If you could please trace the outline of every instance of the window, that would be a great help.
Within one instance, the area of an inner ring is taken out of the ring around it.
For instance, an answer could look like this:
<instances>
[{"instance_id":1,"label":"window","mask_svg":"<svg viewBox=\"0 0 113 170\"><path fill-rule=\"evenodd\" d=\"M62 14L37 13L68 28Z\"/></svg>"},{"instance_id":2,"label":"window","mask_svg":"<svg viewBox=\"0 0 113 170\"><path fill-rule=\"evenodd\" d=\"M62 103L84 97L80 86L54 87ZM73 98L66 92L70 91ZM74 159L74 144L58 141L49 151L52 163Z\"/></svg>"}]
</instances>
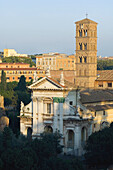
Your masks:
<instances>
[{"instance_id":1,"label":"window","mask_svg":"<svg viewBox=\"0 0 113 170\"><path fill-rule=\"evenodd\" d=\"M70 101L69 104L72 105L73 105L73 101Z\"/></svg>"},{"instance_id":2,"label":"window","mask_svg":"<svg viewBox=\"0 0 113 170\"><path fill-rule=\"evenodd\" d=\"M84 30L84 35L87 36L87 30Z\"/></svg>"},{"instance_id":3,"label":"window","mask_svg":"<svg viewBox=\"0 0 113 170\"><path fill-rule=\"evenodd\" d=\"M105 117L105 111L104 109L103 114Z\"/></svg>"},{"instance_id":4,"label":"window","mask_svg":"<svg viewBox=\"0 0 113 170\"><path fill-rule=\"evenodd\" d=\"M96 116L96 111L95 113L95 118Z\"/></svg>"},{"instance_id":5,"label":"window","mask_svg":"<svg viewBox=\"0 0 113 170\"><path fill-rule=\"evenodd\" d=\"M29 77L29 79L32 79L32 77Z\"/></svg>"},{"instance_id":6,"label":"window","mask_svg":"<svg viewBox=\"0 0 113 170\"><path fill-rule=\"evenodd\" d=\"M8 66L5 67L8 68Z\"/></svg>"},{"instance_id":7,"label":"window","mask_svg":"<svg viewBox=\"0 0 113 170\"><path fill-rule=\"evenodd\" d=\"M84 63L87 63L87 57L84 57Z\"/></svg>"},{"instance_id":8,"label":"window","mask_svg":"<svg viewBox=\"0 0 113 170\"><path fill-rule=\"evenodd\" d=\"M16 77L13 77L13 81L15 78Z\"/></svg>"},{"instance_id":9,"label":"window","mask_svg":"<svg viewBox=\"0 0 113 170\"><path fill-rule=\"evenodd\" d=\"M82 57L79 57L80 61L81 64L82 62Z\"/></svg>"},{"instance_id":10,"label":"window","mask_svg":"<svg viewBox=\"0 0 113 170\"><path fill-rule=\"evenodd\" d=\"M51 103L47 103L47 113L51 113Z\"/></svg>"},{"instance_id":11,"label":"window","mask_svg":"<svg viewBox=\"0 0 113 170\"><path fill-rule=\"evenodd\" d=\"M87 50L87 44L88 43L84 44L84 50Z\"/></svg>"},{"instance_id":12,"label":"window","mask_svg":"<svg viewBox=\"0 0 113 170\"><path fill-rule=\"evenodd\" d=\"M82 50L82 43L79 43L80 50Z\"/></svg>"},{"instance_id":13,"label":"window","mask_svg":"<svg viewBox=\"0 0 113 170\"><path fill-rule=\"evenodd\" d=\"M82 37L82 30L79 30L79 37Z\"/></svg>"},{"instance_id":14,"label":"window","mask_svg":"<svg viewBox=\"0 0 113 170\"><path fill-rule=\"evenodd\" d=\"M9 77L6 78L9 80Z\"/></svg>"},{"instance_id":15,"label":"window","mask_svg":"<svg viewBox=\"0 0 113 170\"><path fill-rule=\"evenodd\" d=\"M112 87L112 83L108 83L108 87Z\"/></svg>"}]
</instances>

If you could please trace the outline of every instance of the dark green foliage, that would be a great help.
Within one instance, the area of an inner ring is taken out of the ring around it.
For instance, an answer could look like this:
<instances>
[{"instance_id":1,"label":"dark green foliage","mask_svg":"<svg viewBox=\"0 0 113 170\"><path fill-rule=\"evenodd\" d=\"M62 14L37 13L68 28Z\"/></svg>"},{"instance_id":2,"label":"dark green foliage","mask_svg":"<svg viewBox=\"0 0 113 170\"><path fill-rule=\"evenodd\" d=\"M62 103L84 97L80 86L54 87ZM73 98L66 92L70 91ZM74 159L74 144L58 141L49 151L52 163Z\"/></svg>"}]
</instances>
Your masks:
<instances>
[{"instance_id":1,"label":"dark green foliage","mask_svg":"<svg viewBox=\"0 0 113 170\"><path fill-rule=\"evenodd\" d=\"M0 134L0 170L13 170L11 169L17 170L21 170L19 169L26 170L52 170L59 170L63 169L66 170L83 170L83 167L80 161L76 159L68 159L64 157L62 158L58 158L58 153L61 153L62 149L62 146L60 146L59 141L61 135L57 133L53 134L43 134L41 138L42 139L35 139L30 141L25 137L21 135L17 138L15 137L10 128L6 127L8 128L5 128L3 133ZM60 152L58 151L56 146L58 146L59 149L60 147Z\"/></svg>"},{"instance_id":2,"label":"dark green foliage","mask_svg":"<svg viewBox=\"0 0 113 170\"><path fill-rule=\"evenodd\" d=\"M86 148L86 152L85 156L88 163L89 164L94 166L98 166L103 165L107 166L113 163L113 126L113 122L109 128L106 128L101 131L96 132L92 134L89 138L87 142Z\"/></svg>"},{"instance_id":3,"label":"dark green foliage","mask_svg":"<svg viewBox=\"0 0 113 170\"><path fill-rule=\"evenodd\" d=\"M19 82L17 86L16 90L21 91L25 91L26 89L26 79L24 75L23 74L20 78Z\"/></svg>"},{"instance_id":4,"label":"dark green foliage","mask_svg":"<svg viewBox=\"0 0 113 170\"><path fill-rule=\"evenodd\" d=\"M1 90L3 91L7 89L6 80L6 72L5 74L4 70L2 70L1 79Z\"/></svg>"},{"instance_id":5,"label":"dark green foliage","mask_svg":"<svg viewBox=\"0 0 113 170\"><path fill-rule=\"evenodd\" d=\"M21 135L17 138L15 137L10 128L6 127L8 128L5 128L3 133L0 134L0 170L13 170L11 169L17 170L21 170L19 169L26 170L62 170L60 169L67 170L83 170L83 167L81 163L78 159L72 158L71 159L66 157L58 158L58 154L62 152L62 146L59 145L61 135L57 133L53 134L43 134L41 138L42 139L36 139L29 141L28 138L27 138L22 135ZM58 151L56 146L58 146L59 149L60 147L60 152Z\"/></svg>"},{"instance_id":6,"label":"dark green foliage","mask_svg":"<svg viewBox=\"0 0 113 170\"><path fill-rule=\"evenodd\" d=\"M31 94L30 90L27 89L26 84L25 77L23 76L21 76L19 83L17 82L12 82L6 83L6 86L7 90L4 90L1 88L2 84L0 84L0 93L3 97L4 95L4 103L5 107L7 106L11 106L12 108L12 110L7 110L6 113L9 118L10 125L9 123L9 125L13 132L14 133L15 133L17 137L19 134L19 118L16 116L19 116L20 106L21 100L26 106L31 100Z\"/></svg>"},{"instance_id":7,"label":"dark green foliage","mask_svg":"<svg viewBox=\"0 0 113 170\"><path fill-rule=\"evenodd\" d=\"M31 58L27 57L18 57L14 56L16 57L12 56L14 57L8 57L2 58L2 62L5 63L26 63L30 64L30 67L35 66L35 64L32 60Z\"/></svg>"},{"instance_id":8,"label":"dark green foliage","mask_svg":"<svg viewBox=\"0 0 113 170\"><path fill-rule=\"evenodd\" d=\"M113 60L97 60L97 70L112 70L113 68Z\"/></svg>"}]
</instances>

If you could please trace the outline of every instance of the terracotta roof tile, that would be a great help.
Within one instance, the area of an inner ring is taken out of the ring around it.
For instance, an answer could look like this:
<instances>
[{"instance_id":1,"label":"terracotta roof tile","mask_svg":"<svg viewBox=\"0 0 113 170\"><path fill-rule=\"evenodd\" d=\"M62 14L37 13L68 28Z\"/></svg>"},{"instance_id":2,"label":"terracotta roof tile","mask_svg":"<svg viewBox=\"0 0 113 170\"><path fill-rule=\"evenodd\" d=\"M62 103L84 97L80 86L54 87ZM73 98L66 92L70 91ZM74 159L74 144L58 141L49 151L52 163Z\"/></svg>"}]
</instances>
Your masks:
<instances>
[{"instance_id":1,"label":"terracotta roof tile","mask_svg":"<svg viewBox=\"0 0 113 170\"><path fill-rule=\"evenodd\" d=\"M97 72L98 76L96 81L100 81L98 80L103 81L112 81L113 79L113 70L98 70Z\"/></svg>"}]
</instances>

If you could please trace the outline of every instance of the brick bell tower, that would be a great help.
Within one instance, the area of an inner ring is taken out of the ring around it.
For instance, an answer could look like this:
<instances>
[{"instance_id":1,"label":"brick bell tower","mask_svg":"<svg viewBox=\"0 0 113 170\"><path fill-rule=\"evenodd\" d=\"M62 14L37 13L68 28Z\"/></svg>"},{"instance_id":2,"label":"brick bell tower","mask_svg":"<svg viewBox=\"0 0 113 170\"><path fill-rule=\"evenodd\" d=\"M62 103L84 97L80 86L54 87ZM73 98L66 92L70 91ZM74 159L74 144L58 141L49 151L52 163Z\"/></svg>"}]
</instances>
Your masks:
<instances>
[{"instance_id":1,"label":"brick bell tower","mask_svg":"<svg viewBox=\"0 0 113 170\"><path fill-rule=\"evenodd\" d=\"M76 86L78 86L82 88L94 88L94 84L95 80L97 77L97 23L87 18L84 19L77 22L75 22L76 26Z\"/></svg>"}]
</instances>

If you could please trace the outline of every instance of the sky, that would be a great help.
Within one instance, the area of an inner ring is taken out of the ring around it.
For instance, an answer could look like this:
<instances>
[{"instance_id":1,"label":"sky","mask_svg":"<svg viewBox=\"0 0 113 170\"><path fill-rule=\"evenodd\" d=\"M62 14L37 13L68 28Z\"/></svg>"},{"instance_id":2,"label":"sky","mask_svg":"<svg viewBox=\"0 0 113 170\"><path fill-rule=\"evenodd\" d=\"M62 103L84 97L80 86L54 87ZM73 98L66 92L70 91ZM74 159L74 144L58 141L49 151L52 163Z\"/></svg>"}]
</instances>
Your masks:
<instances>
[{"instance_id":1,"label":"sky","mask_svg":"<svg viewBox=\"0 0 113 170\"><path fill-rule=\"evenodd\" d=\"M97 22L98 24L98 30L97 34L98 38L97 49L98 50L97 55L106 56L113 56L113 0L109 0L105 1L101 0L0 0L0 51L3 51L3 49L8 48L15 49L18 53L33 54L39 54L43 53L56 52L70 54L74 54L76 49L75 42L75 30L76 32L75 22L83 19L86 17L86 13L88 13L88 18Z\"/></svg>"}]
</instances>

